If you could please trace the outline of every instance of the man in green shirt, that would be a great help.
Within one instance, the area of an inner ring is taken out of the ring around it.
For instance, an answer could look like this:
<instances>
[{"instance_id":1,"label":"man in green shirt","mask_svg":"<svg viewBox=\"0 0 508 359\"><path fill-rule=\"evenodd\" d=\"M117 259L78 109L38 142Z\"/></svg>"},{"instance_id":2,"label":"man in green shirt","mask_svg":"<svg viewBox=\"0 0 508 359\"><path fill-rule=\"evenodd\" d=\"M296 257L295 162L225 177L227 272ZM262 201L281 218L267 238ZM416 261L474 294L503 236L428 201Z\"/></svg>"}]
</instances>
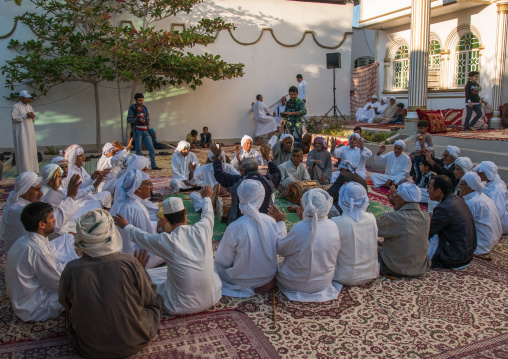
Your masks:
<instances>
[{"instance_id":1,"label":"man in green shirt","mask_svg":"<svg viewBox=\"0 0 508 359\"><path fill-rule=\"evenodd\" d=\"M287 118L287 123L290 133L294 138L294 148L302 148L303 125L303 121L302 117L307 113L304 102L298 98L298 88L295 86L291 86L289 89L289 95L290 99L286 103L285 111L282 113L283 117Z\"/></svg>"}]
</instances>

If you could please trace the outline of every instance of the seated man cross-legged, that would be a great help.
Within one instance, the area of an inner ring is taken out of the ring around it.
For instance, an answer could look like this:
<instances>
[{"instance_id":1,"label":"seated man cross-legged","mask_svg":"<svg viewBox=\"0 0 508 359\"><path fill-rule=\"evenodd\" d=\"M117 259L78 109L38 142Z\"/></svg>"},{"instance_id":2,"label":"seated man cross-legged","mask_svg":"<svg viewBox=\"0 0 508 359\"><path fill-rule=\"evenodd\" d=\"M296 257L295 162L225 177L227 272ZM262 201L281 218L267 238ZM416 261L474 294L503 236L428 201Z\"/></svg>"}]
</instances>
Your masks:
<instances>
[{"instance_id":1,"label":"seated man cross-legged","mask_svg":"<svg viewBox=\"0 0 508 359\"><path fill-rule=\"evenodd\" d=\"M381 154L386 150L386 146L382 145L379 150L374 159L375 164L385 164L385 174L373 173L371 174L371 178L374 187L389 187L393 184L398 185L405 181L409 176L412 164L409 156L403 152L407 146L403 140L397 140L394 144L394 150L384 155Z\"/></svg>"},{"instance_id":2,"label":"seated man cross-legged","mask_svg":"<svg viewBox=\"0 0 508 359\"><path fill-rule=\"evenodd\" d=\"M169 189L172 191L177 192L181 189L193 188L192 184L188 181L189 171L189 164L191 163L198 167L200 166L199 161L197 157L194 153L190 152L190 143L186 141L180 141L176 147L175 152L171 158L171 162L173 177L169 185Z\"/></svg>"},{"instance_id":3,"label":"seated man cross-legged","mask_svg":"<svg viewBox=\"0 0 508 359\"><path fill-rule=\"evenodd\" d=\"M321 184L329 184L332 174L332 165L330 152L327 149L326 142L323 137L316 137L314 141L314 149L309 152L307 160L307 165L309 169L309 173L311 178Z\"/></svg>"},{"instance_id":4,"label":"seated man cross-legged","mask_svg":"<svg viewBox=\"0 0 508 359\"><path fill-rule=\"evenodd\" d=\"M311 180L310 176L305 166L302 161L303 159L303 152L301 148L293 148L292 155L290 160L284 163L279 166L281 177L280 183L277 189L283 196L287 197L289 194L288 189L290 184L295 181L306 181Z\"/></svg>"}]
</instances>

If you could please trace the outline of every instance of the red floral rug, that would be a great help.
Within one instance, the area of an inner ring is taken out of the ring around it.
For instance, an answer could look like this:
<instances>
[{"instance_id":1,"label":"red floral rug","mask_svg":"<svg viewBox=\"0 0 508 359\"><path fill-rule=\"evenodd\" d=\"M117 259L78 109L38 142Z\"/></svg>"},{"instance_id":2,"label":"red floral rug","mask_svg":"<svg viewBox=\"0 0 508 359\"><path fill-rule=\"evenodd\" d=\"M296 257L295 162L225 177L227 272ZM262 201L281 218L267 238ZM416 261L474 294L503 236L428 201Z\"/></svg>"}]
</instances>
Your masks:
<instances>
[{"instance_id":1,"label":"red floral rug","mask_svg":"<svg viewBox=\"0 0 508 359\"><path fill-rule=\"evenodd\" d=\"M481 358L486 359L491 358L493 359L508 358L508 332L500 335L452 350L444 352L440 354L428 357L427 359L477 359Z\"/></svg>"},{"instance_id":2,"label":"red floral rug","mask_svg":"<svg viewBox=\"0 0 508 359\"><path fill-rule=\"evenodd\" d=\"M439 136L459 138L466 139L489 140L502 141L508 141L508 129L494 129L474 131L462 131L462 128L460 127L453 128L447 127L448 132L446 133L434 134L434 136Z\"/></svg>"}]
</instances>

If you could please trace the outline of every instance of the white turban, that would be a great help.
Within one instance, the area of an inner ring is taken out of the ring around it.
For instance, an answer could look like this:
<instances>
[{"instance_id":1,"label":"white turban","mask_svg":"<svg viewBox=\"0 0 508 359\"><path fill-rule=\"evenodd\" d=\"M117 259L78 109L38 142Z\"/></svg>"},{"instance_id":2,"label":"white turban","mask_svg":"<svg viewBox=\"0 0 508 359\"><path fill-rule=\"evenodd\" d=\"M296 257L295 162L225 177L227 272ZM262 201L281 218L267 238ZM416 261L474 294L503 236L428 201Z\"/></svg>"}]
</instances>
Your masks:
<instances>
[{"instance_id":1,"label":"white turban","mask_svg":"<svg viewBox=\"0 0 508 359\"><path fill-rule=\"evenodd\" d=\"M385 104L388 102L388 97L383 97L382 100Z\"/></svg>"},{"instance_id":2,"label":"white turban","mask_svg":"<svg viewBox=\"0 0 508 359\"><path fill-rule=\"evenodd\" d=\"M402 140L398 140L394 142L394 145L397 145L402 147L404 151L406 148L406 143Z\"/></svg>"},{"instance_id":3,"label":"white turban","mask_svg":"<svg viewBox=\"0 0 508 359\"><path fill-rule=\"evenodd\" d=\"M51 181L55 172L59 169L63 175L63 170L61 169L59 165L53 164L49 164L45 166L44 166L41 172L41 177L43 185L47 185L49 181Z\"/></svg>"},{"instance_id":4,"label":"white turban","mask_svg":"<svg viewBox=\"0 0 508 359\"><path fill-rule=\"evenodd\" d=\"M77 156L83 154L84 152L83 148L80 146L76 144L69 146L65 151L65 157L68 161L70 166L71 166L75 165L75 161Z\"/></svg>"},{"instance_id":5,"label":"white turban","mask_svg":"<svg viewBox=\"0 0 508 359\"><path fill-rule=\"evenodd\" d=\"M458 159L460 156L460 149L456 146L452 146L450 145L446 147L446 151L448 151L451 156L456 159Z\"/></svg>"},{"instance_id":6,"label":"white turban","mask_svg":"<svg viewBox=\"0 0 508 359\"><path fill-rule=\"evenodd\" d=\"M464 173L465 174L471 172L474 166L472 162L469 157L460 157L455 160L455 165L461 168Z\"/></svg>"},{"instance_id":7,"label":"white turban","mask_svg":"<svg viewBox=\"0 0 508 359\"><path fill-rule=\"evenodd\" d=\"M355 222L359 222L364 213L367 209L369 204L369 200L367 196L367 192L363 186L356 182L348 182L341 187L339 194L338 204L343 211L343 215L347 216L354 220Z\"/></svg>"},{"instance_id":8,"label":"white turban","mask_svg":"<svg viewBox=\"0 0 508 359\"><path fill-rule=\"evenodd\" d=\"M294 141L294 137L290 134L285 134L287 133L283 134L282 134L279 140L280 141L284 140L284 139L289 137L289 139L290 137L293 143Z\"/></svg>"},{"instance_id":9,"label":"white turban","mask_svg":"<svg viewBox=\"0 0 508 359\"><path fill-rule=\"evenodd\" d=\"M494 181L498 175L498 169L494 162L488 161L483 161L477 166L473 169L476 172L481 172L485 173L486 176L489 181Z\"/></svg>"},{"instance_id":10,"label":"white turban","mask_svg":"<svg viewBox=\"0 0 508 359\"><path fill-rule=\"evenodd\" d=\"M185 149L185 148L190 149L190 143L186 141L180 141L177 146L175 150L175 154L176 152L180 152Z\"/></svg>"},{"instance_id":11,"label":"white turban","mask_svg":"<svg viewBox=\"0 0 508 359\"><path fill-rule=\"evenodd\" d=\"M372 95L371 98L377 99L378 98L377 95Z\"/></svg>"},{"instance_id":12,"label":"white turban","mask_svg":"<svg viewBox=\"0 0 508 359\"><path fill-rule=\"evenodd\" d=\"M51 163L59 165L59 166L67 164L68 166L69 162L69 161L63 157L61 156L57 156L52 159Z\"/></svg>"},{"instance_id":13,"label":"white turban","mask_svg":"<svg viewBox=\"0 0 508 359\"><path fill-rule=\"evenodd\" d=\"M15 181L14 190L10 192L3 212L1 221L0 226L0 238L3 238L5 224L3 223L8 216L11 206L17 202L20 196L21 196L27 192L33 187L35 187L40 184L41 178L37 176L36 172L23 172L17 176Z\"/></svg>"},{"instance_id":14,"label":"white turban","mask_svg":"<svg viewBox=\"0 0 508 359\"><path fill-rule=\"evenodd\" d=\"M76 227L76 233L74 237L74 244L77 249L92 257L98 257L121 252L122 250L122 239L120 234L114 223L114 221L110 213L102 209L96 209L86 213L79 218Z\"/></svg>"},{"instance_id":15,"label":"white turban","mask_svg":"<svg viewBox=\"0 0 508 359\"><path fill-rule=\"evenodd\" d=\"M144 168L149 167L150 163L148 159L142 156L135 155L129 162L127 168L120 178L119 177L115 184L115 188L114 200L116 201L121 192L121 188L125 179L126 175L130 172L134 170L138 170L142 171Z\"/></svg>"},{"instance_id":16,"label":"white turban","mask_svg":"<svg viewBox=\"0 0 508 359\"><path fill-rule=\"evenodd\" d=\"M350 141L352 137L354 137L358 139L359 140L361 138L359 134L355 132L354 132L348 136L348 141Z\"/></svg>"},{"instance_id":17,"label":"white turban","mask_svg":"<svg viewBox=\"0 0 508 359\"><path fill-rule=\"evenodd\" d=\"M222 149L221 152L221 159L224 164L226 162L226 158L225 153ZM209 155L208 153L208 157L211 161L214 156L214 155L210 149ZM215 145L220 149L221 148L219 144Z\"/></svg>"},{"instance_id":18,"label":"white turban","mask_svg":"<svg viewBox=\"0 0 508 359\"><path fill-rule=\"evenodd\" d=\"M313 245L317 232L318 221L323 220L328 218L328 214L333 203L333 198L325 191L319 188L315 188L305 192L302 198L302 204L304 209L303 216L304 220L311 220L311 230L305 242L300 251L300 257L308 250L312 250Z\"/></svg>"},{"instance_id":19,"label":"white turban","mask_svg":"<svg viewBox=\"0 0 508 359\"><path fill-rule=\"evenodd\" d=\"M242 148L244 144L247 140L251 140L249 141L253 142L252 138L250 136L246 135L244 135L241 140L241 144Z\"/></svg>"},{"instance_id":20,"label":"white turban","mask_svg":"<svg viewBox=\"0 0 508 359\"><path fill-rule=\"evenodd\" d=\"M481 179L477 173L473 172L471 172L464 174L464 176L460 179L464 181L465 181L470 188L475 191L480 192L480 193L484 191L486 187L483 185Z\"/></svg>"},{"instance_id":21,"label":"white turban","mask_svg":"<svg viewBox=\"0 0 508 359\"><path fill-rule=\"evenodd\" d=\"M170 197L168 198L162 202L161 207L164 214L170 214L178 212L183 210L184 208L183 200L181 198L177 197Z\"/></svg>"},{"instance_id":22,"label":"white turban","mask_svg":"<svg viewBox=\"0 0 508 359\"><path fill-rule=\"evenodd\" d=\"M128 171L122 184L122 188L126 196L134 198L134 192L139 189L143 181L151 179L146 173L145 173L138 169Z\"/></svg>"},{"instance_id":23,"label":"white turban","mask_svg":"<svg viewBox=\"0 0 508 359\"><path fill-rule=\"evenodd\" d=\"M398 195L400 195L405 202L412 203L417 203L421 202L421 191L419 187L414 184L407 182L405 182L398 186L397 191Z\"/></svg>"},{"instance_id":24,"label":"white turban","mask_svg":"<svg viewBox=\"0 0 508 359\"><path fill-rule=\"evenodd\" d=\"M396 101L396 97L392 96L388 99L392 100L392 98L395 102Z\"/></svg>"},{"instance_id":25,"label":"white turban","mask_svg":"<svg viewBox=\"0 0 508 359\"><path fill-rule=\"evenodd\" d=\"M102 153L104 155L108 154L110 152L115 150L116 148L113 144L108 142L103 146Z\"/></svg>"},{"instance_id":26,"label":"white turban","mask_svg":"<svg viewBox=\"0 0 508 359\"><path fill-rule=\"evenodd\" d=\"M118 179L124 175L126 173L128 166L137 156L134 154L129 153L129 154L124 157L122 161L122 164L123 168L117 173L116 178Z\"/></svg>"}]
</instances>

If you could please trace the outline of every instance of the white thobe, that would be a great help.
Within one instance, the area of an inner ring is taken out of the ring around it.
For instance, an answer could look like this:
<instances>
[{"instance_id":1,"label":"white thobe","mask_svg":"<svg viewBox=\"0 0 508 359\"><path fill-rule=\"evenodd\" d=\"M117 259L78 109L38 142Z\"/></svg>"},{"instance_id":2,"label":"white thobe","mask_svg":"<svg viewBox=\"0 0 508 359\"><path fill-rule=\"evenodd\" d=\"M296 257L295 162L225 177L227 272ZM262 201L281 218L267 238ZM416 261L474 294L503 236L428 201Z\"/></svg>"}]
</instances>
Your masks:
<instances>
[{"instance_id":1,"label":"white thobe","mask_svg":"<svg viewBox=\"0 0 508 359\"><path fill-rule=\"evenodd\" d=\"M463 197L471 212L474 218L477 236L477 246L474 254L479 255L489 253L497 244L502 235L502 230L500 218L494 201L485 195L485 194L474 191Z\"/></svg>"},{"instance_id":2,"label":"white thobe","mask_svg":"<svg viewBox=\"0 0 508 359\"><path fill-rule=\"evenodd\" d=\"M74 198L78 201L92 200L96 200L100 201L103 207L107 208L111 208L112 197L110 192L106 191L96 193L92 193L94 190L94 179L86 171L83 166L79 167L75 165L69 165L68 169L68 173L67 177L63 179L61 187L65 191L67 190L70 180L74 174L78 174L80 177L82 182L79 188L77 196ZM100 187L96 190L100 191Z\"/></svg>"},{"instance_id":3,"label":"white thobe","mask_svg":"<svg viewBox=\"0 0 508 359\"><path fill-rule=\"evenodd\" d=\"M356 168L356 173L362 177L363 179L367 179L366 163L369 158L372 157L372 152L365 146L362 151L359 147L352 148L349 146L343 146L335 149L332 153L332 157L339 159L342 161L350 161ZM332 177L330 183L334 183L337 178L340 174L340 171L337 171L332 174Z\"/></svg>"},{"instance_id":4,"label":"white thobe","mask_svg":"<svg viewBox=\"0 0 508 359\"><path fill-rule=\"evenodd\" d=\"M271 116L272 113L264 103L260 101L253 103L252 110L254 114L254 118L256 123L256 130L255 135L256 137L264 135L273 132L277 130L277 124L275 118Z\"/></svg>"},{"instance_id":5,"label":"white thobe","mask_svg":"<svg viewBox=\"0 0 508 359\"><path fill-rule=\"evenodd\" d=\"M286 106L284 105L279 105L277 108L276 114L275 118L277 126L279 126L281 122L282 118L281 114L285 111Z\"/></svg>"},{"instance_id":6,"label":"white thobe","mask_svg":"<svg viewBox=\"0 0 508 359\"><path fill-rule=\"evenodd\" d=\"M6 260L5 272L6 290L15 314L24 321L44 321L58 316L64 310L58 300L58 292L61 272L57 268L54 256L50 248L48 239L37 233L28 232L15 242Z\"/></svg>"},{"instance_id":7,"label":"white thobe","mask_svg":"<svg viewBox=\"0 0 508 359\"><path fill-rule=\"evenodd\" d=\"M106 169L111 169L111 172L106 176L106 181L102 183L100 187L102 191L107 191L114 194L114 190L116 182L116 174L120 171L122 162L127 155L128 151L124 149L124 150L117 152L117 154L111 157L107 157L104 155L102 155L97 164L97 170L102 171Z\"/></svg>"},{"instance_id":8,"label":"white thobe","mask_svg":"<svg viewBox=\"0 0 508 359\"><path fill-rule=\"evenodd\" d=\"M213 188L218 182L215 180L214 174L213 163L209 163L200 167L195 171L192 180L189 182L192 184L203 187L207 185ZM197 191L190 194L190 198L195 208L196 212L202 209L203 204L205 200L201 196L200 192ZM224 172L234 175L240 175L240 173L233 168L230 164L223 163L223 168Z\"/></svg>"},{"instance_id":9,"label":"white thobe","mask_svg":"<svg viewBox=\"0 0 508 359\"><path fill-rule=\"evenodd\" d=\"M367 121L369 123L373 123L374 121L374 117L382 115L386 108L387 108L388 104L379 104L379 107L378 105L377 110L372 109L372 108L365 112L363 113L366 113L368 118Z\"/></svg>"},{"instance_id":10,"label":"white thobe","mask_svg":"<svg viewBox=\"0 0 508 359\"><path fill-rule=\"evenodd\" d=\"M255 158L259 166L263 166L267 164L267 162L257 150L253 149L252 148L249 152L245 151L242 147L239 157L241 162L242 161L246 158ZM231 161L231 165L238 171L240 171L240 166L237 158L236 157L236 153L235 153L232 160Z\"/></svg>"},{"instance_id":11,"label":"white thobe","mask_svg":"<svg viewBox=\"0 0 508 359\"><path fill-rule=\"evenodd\" d=\"M338 256L336 269L333 280L344 285L350 286L363 284L371 281L375 279L379 276L379 266L377 248L377 240L378 232L376 220L372 213L364 212L360 220L356 222L344 212L342 216L333 217L330 220L334 222L339 229L341 245L341 249Z\"/></svg>"},{"instance_id":12,"label":"white thobe","mask_svg":"<svg viewBox=\"0 0 508 359\"><path fill-rule=\"evenodd\" d=\"M296 168L290 159L280 165L278 167L281 173L281 178L280 183L283 188L287 190L292 182L297 181L307 181L311 180L310 176L305 166L302 161Z\"/></svg>"},{"instance_id":13,"label":"white thobe","mask_svg":"<svg viewBox=\"0 0 508 359\"><path fill-rule=\"evenodd\" d=\"M32 172L39 173L39 169L37 153L37 148L34 127L35 119L28 118L26 113L35 112L30 104L24 104L21 102L17 102L12 109L12 121L14 145L14 150L18 174L25 172Z\"/></svg>"},{"instance_id":14,"label":"white thobe","mask_svg":"<svg viewBox=\"0 0 508 359\"><path fill-rule=\"evenodd\" d=\"M358 108L356 114L356 121L359 122L365 122L369 121L370 114L369 110L373 107L378 107L380 106L380 102L376 101L375 103L369 102L362 108ZM374 117L373 115L372 118Z\"/></svg>"},{"instance_id":15,"label":"white thobe","mask_svg":"<svg viewBox=\"0 0 508 359\"><path fill-rule=\"evenodd\" d=\"M277 242L277 253L285 258L279 264L279 268L276 279L279 287L289 300L308 302L322 302L336 299L341 288L336 289L332 284L334 273L341 244L338 227L330 219L319 220L315 239L311 249L307 249L303 254L301 250L305 244L311 231L311 218L307 218L293 226L286 237Z\"/></svg>"},{"instance_id":16,"label":"white thobe","mask_svg":"<svg viewBox=\"0 0 508 359\"><path fill-rule=\"evenodd\" d=\"M501 222L503 234L508 233L508 191L506 185L507 184L498 177L496 180L488 182L486 185L486 189L482 192L493 200L496 206Z\"/></svg>"},{"instance_id":17,"label":"white thobe","mask_svg":"<svg viewBox=\"0 0 508 359\"><path fill-rule=\"evenodd\" d=\"M410 157L404 153L403 153L398 156L397 157L393 151L386 154L373 157L376 164L385 164L385 174L372 173L370 177L373 183L373 187L380 187L385 184L388 180L392 180L395 184L399 184L404 181L409 175L411 168L412 163Z\"/></svg>"},{"instance_id":18,"label":"white thobe","mask_svg":"<svg viewBox=\"0 0 508 359\"><path fill-rule=\"evenodd\" d=\"M147 270L153 281L158 287L158 293L163 297L165 306L171 315L182 315L198 313L207 309L216 304L221 299L221 280L214 271L212 242L214 219L213 209L210 198L205 199L201 220L193 225L180 225L171 234L165 233L152 235L130 225L124 229L128 234L131 241L166 260L167 268L163 267Z\"/></svg>"},{"instance_id":19,"label":"white thobe","mask_svg":"<svg viewBox=\"0 0 508 359\"><path fill-rule=\"evenodd\" d=\"M131 225L151 235L156 234L156 223L150 222L149 214L142 199L136 195L134 195L135 199L127 196L121 206L114 206L110 212L112 216L119 214L123 216ZM140 246L137 245L130 240L129 233L124 229L119 229L122 239L123 246L121 252L133 255L136 250L139 252ZM164 260L152 253L147 253L151 256L146 267L147 268L152 268L164 262Z\"/></svg>"},{"instance_id":20,"label":"white thobe","mask_svg":"<svg viewBox=\"0 0 508 359\"><path fill-rule=\"evenodd\" d=\"M175 152L171 159L172 170L173 176L170 182L169 187L177 192L181 189L189 188L192 186L188 186L183 182L189 180L189 163L191 162L196 165L196 169L200 167L199 161L194 153L189 152L187 156L183 156L180 152Z\"/></svg>"},{"instance_id":21,"label":"white thobe","mask_svg":"<svg viewBox=\"0 0 508 359\"><path fill-rule=\"evenodd\" d=\"M57 209L60 205L66 198L66 193L60 188L56 191L50 187L46 185L42 185L42 188L44 196L41 199L41 201L49 204L54 208L52 209ZM74 213L69 222L69 224L75 228L75 224L81 216L89 211L96 209L102 209L102 205L100 201L96 200L80 200L76 201L80 208ZM64 232L67 232L68 226L65 226Z\"/></svg>"},{"instance_id":22,"label":"white thobe","mask_svg":"<svg viewBox=\"0 0 508 359\"><path fill-rule=\"evenodd\" d=\"M266 214L260 213L268 237L260 238L257 225L252 219L244 215L228 226L216 252L215 263L215 269L222 281L222 295L237 297L249 297L254 295L254 288L262 286L273 280L277 272L277 241L287 235L285 223L281 221L276 223L274 219Z\"/></svg>"}]
</instances>

